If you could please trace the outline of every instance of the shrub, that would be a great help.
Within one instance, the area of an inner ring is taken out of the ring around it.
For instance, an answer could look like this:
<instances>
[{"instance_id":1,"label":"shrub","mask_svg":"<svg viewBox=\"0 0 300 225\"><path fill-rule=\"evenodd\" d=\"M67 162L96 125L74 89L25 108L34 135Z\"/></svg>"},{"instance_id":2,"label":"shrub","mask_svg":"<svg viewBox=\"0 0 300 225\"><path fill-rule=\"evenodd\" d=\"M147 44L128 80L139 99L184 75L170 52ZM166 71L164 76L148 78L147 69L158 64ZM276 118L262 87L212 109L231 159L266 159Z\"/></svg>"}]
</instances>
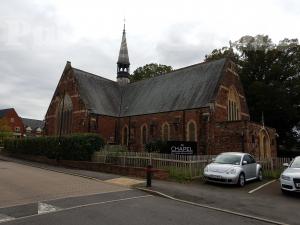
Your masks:
<instances>
[{"instance_id":1,"label":"shrub","mask_svg":"<svg viewBox=\"0 0 300 225\"><path fill-rule=\"evenodd\" d=\"M61 138L55 137L43 137L20 139L6 139L4 142L4 151L14 154L25 154L39 156L45 156L49 158L55 159L74 160L85 161L90 160L94 152L98 150L104 146L104 141L99 135L93 134L76 134L68 136L62 136Z\"/></svg>"}]
</instances>

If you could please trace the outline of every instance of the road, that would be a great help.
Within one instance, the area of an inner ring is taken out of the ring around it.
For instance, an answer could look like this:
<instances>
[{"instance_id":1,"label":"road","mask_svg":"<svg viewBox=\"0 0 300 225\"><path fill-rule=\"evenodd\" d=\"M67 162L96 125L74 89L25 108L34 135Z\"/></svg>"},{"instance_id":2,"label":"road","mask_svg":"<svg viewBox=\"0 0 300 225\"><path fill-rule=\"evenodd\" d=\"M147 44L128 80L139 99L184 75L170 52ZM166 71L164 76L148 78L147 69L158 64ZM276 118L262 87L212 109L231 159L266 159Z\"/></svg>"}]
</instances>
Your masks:
<instances>
[{"instance_id":1,"label":"road","mask_svg":"<svg viewBox=\"0 0 300 225\"><path fill-rule=\"evenodd\" d=\"M144 192L98 180L93 180L19 164L14 162L0 161L0 221L1 225L15 224L30 225L35 224L44 225L57 224L61 225L92 224L137 224L141 225L154 224L209 224L268 224L257 220L246 218L199 207L151 195Z\"/></svg>"}]
</instances>

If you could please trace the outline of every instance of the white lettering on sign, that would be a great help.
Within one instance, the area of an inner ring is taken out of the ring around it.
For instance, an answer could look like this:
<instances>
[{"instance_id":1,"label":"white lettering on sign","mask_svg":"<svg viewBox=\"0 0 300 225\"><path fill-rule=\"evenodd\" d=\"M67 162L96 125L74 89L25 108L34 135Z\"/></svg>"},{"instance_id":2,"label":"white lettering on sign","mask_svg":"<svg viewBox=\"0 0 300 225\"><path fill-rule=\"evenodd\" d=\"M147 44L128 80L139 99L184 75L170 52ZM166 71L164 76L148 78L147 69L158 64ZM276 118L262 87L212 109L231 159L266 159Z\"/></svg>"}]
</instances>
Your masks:
<instances>
[{"instance_id":1,"label":"white lettering on sign","mask_svg":"<svg viewBox=\"0 0 300 225\"><path fill-rule=\"evenodd\" d=\"M181 144L181 145L177 147L178 146L172 146L171 149L171 153L174 154L193 154L193 152L192 147L188 147L183 145L185 144Z\"/></svg>"}]
</instances>

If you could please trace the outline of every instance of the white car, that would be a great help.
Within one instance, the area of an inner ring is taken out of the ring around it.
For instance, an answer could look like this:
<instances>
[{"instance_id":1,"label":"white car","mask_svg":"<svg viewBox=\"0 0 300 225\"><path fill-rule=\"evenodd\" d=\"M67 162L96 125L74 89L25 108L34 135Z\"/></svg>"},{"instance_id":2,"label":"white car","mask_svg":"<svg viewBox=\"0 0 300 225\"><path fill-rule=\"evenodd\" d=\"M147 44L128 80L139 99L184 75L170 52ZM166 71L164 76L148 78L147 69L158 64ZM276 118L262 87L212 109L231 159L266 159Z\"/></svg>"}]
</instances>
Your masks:
<instances>
[{"instance_id":1,"label":"white car","mask_svg":"<svg viewBox=\"0 0 300 225\"><path fill-rule=\"evenodd\" d=\"M204 177L206 181L218 183L236 184L240 186L244 186L246 181L254 180L257 179L261 181L263 178L262 172L262 168L260 164L256 163L254 157L247 153L233 152L227 152L218 155L213 161L213 162L206 166L204 170Z\"/></svg>"},{"instance_id":2,"label":"white car","mask_svg":"<svg viewBox=\"0 0 300 225\"><path fill-rule=\"evenodd\" d=\"M297 156L290 164L286 163L282 165L286 167L286 168L283 172L280 177L281 188L282 192L300 192L300 156Z\"/></svg>"}]
</instances>

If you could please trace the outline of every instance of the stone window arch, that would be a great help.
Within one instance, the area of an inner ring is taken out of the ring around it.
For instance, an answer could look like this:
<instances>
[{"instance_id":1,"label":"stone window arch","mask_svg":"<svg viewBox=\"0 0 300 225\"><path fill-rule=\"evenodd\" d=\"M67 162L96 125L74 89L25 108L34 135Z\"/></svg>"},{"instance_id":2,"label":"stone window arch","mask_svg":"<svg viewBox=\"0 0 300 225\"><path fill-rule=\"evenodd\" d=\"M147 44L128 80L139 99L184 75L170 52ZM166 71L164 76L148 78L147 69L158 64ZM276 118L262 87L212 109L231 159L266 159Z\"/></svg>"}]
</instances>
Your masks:
<instances>
[{"instance_id":1,"label":"stone window arch","mask_svg":"<svg viewBox=\"0 0 300 225\"><path fill-rule=\"evenodd\" d=\"M57 112L57 134L60 135L64 135L72 133L72 118L73 106L72 101L69 95L67 94L66 93L62 99L61 97L59 104Z\"/></svg>"},{"instance_id":2,"label":"stone window arch","mask_svg":"<svg viewBox=\"0 0 300 225\"><path fill-rule=\"evenodd\" d=\"M148 142L148 128L146 124L143 124L141 127L141 144L144 145Z\"/></svg>"},{"instance_id":3,"label":"stone window arch","mask_svg":"<svg viewBox=\"0 0 300 225\"><path fill-rule=\"evenodd\" d=\"M187 141L195 141L196 143L197 139L197 126L195 121L194 120L190 120L187 124Z\"/></svg>"},{"instance_id":4,"label":"stone window arch","mask_svg":"<svg viewBox=\"0 0 300 225\"><path fill-rule=\"evenodd\" d=\"M129 133L128 129L129 130L127 125L125 125L122 130L122 145L124 145L128 146L129 138Z\"/></svg>"},{"instance_id":5,"label":"stone window arch","mask_svg":"<svg viewBox=\"0 0 300 225\"><path fill-rule=\"evenodd\" d=\"M268 133L265 128L262 128L259 133L259 154L260 158L269 158L271 157L271 153L270 138Z\"/></svg>"},{"instance_id":6,"label":"stone window arch","mask_svg":"<svg viewBox=\"0 0 300 225\"><path fill-rule=\"evenodd\" d=\"M241 114L241 109L239 95L235 88L232 85L229 89L228 96L228 102L227 106L228 114L228 120L230 121L239 120L241 119L240 112Z\"/></svg>"},{"instance_id":7,"label":"stone window arch","mask_svg":"<svg viewBox=\"0 0 300 225\"><path fill-rule=\"evenodd\" d=\"M162 128L162 140L164 141L168 141L170 138L170 126L168 122L164 122L166 123L163 123Z\"/></svg>"}]
</instances>

